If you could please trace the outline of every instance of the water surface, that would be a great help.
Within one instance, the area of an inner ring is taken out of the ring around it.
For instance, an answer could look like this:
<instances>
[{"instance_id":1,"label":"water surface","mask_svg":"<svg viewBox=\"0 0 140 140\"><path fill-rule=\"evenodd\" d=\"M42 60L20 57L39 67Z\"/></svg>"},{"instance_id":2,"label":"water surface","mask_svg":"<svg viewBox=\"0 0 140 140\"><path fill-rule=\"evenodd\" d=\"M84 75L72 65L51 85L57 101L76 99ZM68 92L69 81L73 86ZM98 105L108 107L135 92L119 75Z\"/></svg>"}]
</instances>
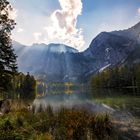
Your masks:
<instances>
[{"instance_id":1,"label":"water surface","mask_svg":"<svg viewBox=\"0 0 140 140\"><path fill-rule=\"evenodd\" d=\"M64 89L58 88L52 89L50 88L45 94L40 97L37 97L34 102L35 104L44 106L45 107L49 105L54 106L54 108L56 108L60 106L64 106L68 107L77 106L85 107L87 109L86 110L98 112L103 112L107 111L112 112L113 110L118 111L128 112L135 117L139 119L140 119L140 97L138 93L132 93L131 91L121 90L111 90L107 89L93 90L87 87L79 86L79 88L72 89L68 88Z\"/></svg>"}]
</instances>

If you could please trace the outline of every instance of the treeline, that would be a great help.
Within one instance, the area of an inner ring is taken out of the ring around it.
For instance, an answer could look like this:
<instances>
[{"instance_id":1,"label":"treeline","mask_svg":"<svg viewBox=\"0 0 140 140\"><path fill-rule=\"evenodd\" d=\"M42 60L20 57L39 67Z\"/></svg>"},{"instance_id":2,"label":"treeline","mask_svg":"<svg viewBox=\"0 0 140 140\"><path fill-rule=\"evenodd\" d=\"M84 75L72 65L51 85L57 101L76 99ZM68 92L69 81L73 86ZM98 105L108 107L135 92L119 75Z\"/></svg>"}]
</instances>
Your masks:
<instances>
[{"instance_id":1,"label":"treeline","mask_svg":"<svg viewBox=\"0 0 140 140\"><path fill-rule=\"evenodd\" d=\"M34 99L36 95L36 82L35 78L28 73L27 75L26 75L22 73L15 73L14 75L10 74L5 74L3 78L1 80L4 82L0 82L0 94L1 92L0 96L3 98L12 98L29 99Z\"/></svg>"},{"instance_id":2,"label":"treeline","mask_svg":"<svg viewBox=\"0 0 140 140\"><path fill-rule=\"evenodd\" d=\"M93 88L134 88L139 90L140 88L140 65L138 64L136 65L130 66L126 66L113 68L109 68L100 73L98 73L91 78L91 84Z\"/></svg>"},{"instance_id":3,"label":"treeline","mask_svg":"<svg viewBox=\"0 0 140 140\"><path fill-rule=\"evenodd\" d=\"M28 73L27 74L27 75L22 74L24 73L19 73L15 78L15 82L14 80L16 92L17 93L19 98L26 99L34 99L36 95L37 91L36 88L37 90L37 86L35 78Z\"/></svg>"}]
</instances>

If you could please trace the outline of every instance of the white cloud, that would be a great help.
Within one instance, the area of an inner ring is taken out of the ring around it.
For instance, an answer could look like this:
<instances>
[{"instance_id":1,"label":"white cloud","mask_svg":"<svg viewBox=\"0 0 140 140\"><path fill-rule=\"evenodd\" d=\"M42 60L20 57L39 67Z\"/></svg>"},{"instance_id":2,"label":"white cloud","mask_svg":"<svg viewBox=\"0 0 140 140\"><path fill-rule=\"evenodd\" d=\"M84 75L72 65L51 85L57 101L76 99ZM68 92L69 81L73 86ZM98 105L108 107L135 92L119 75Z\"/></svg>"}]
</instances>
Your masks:
<instances>
[{"instance_id":1,"label":"white cloud","mask_svg":"<svg viewBox=\"0 0 140 140\"><path fill-rule=\"evenodd\" d=\"M138 14L140 14L140 6L137 10Z\"/></svg>"},{"instance_id":2,"label":"white cloud","mask_svg":"<svg viewBox=\"0 0 140 140\"><path fill-rule=\"evenodd\" d=\"M18 33L25 31L21 28L18 28L17 30L17 34Z\"/></svg>"},{"instance_id":3,"label":"white cloud","mask_svg":"<svg viewBox=\"0 0 140 140\"><path fill-rule=\"evenodd\" d=\"M82 12L82 1L80 0L59 0L60 6L61 6L61 10L59 9L55 10L51 15L52 25L48 27L44 27L45 31L46 31L48 36L48 40L52 42L58 40L58 41L66 44L71 45L75 47L80 49L85 43L84 38L82 34L82 29L77 29L77 18Z\"/></svg>"},{"instance_id":4,"label":"white cloud","mask_svg":"<svg viewBox=\"0 0 140 140\"><path fill-rule=\"evenodd\" d=\"M35 32L37 33L33 33L34 37L36 42L40 42L40 39L42 35L41 33Z\"/></svg>"}]
</instances>

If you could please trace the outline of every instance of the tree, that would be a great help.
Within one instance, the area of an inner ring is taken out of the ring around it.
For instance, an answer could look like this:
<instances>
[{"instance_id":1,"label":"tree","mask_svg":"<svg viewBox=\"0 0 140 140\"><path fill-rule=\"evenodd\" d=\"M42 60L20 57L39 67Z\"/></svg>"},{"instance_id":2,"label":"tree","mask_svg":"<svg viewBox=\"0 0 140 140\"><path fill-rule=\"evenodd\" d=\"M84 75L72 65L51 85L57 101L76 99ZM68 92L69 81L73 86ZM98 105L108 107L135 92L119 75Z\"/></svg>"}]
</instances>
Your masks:
<instances>
[{"instance_id":1,"label":"tree","mask_svg":"<svg viewBox=\"0 0 140 140\"><path fill-rule=\"evenodd\" d=\"M135 73L136 81L136 85L138 89L139 94L140 92L140 65L139 65L137 66L136 67Z\"/></svg>"},{"instance_id":2,"label":"tree","mask_svg":"<svg viewBox=\"0 0 140 140\"><path fill-rule=\"evenodd\" d=\"M21 91L21 98L28 99L34 99L36 95L36 88L37 90L36 85L36 81L33 76L31 76L28 72L27 75L26 75L22 84Z\"/></svg>"},{"instance_id":3,"label":"tree","mask_svg":"<svg viewBox=\"0 0 140 140\"><path fill-rule=\"evenodd\" d=\"M10 86L10 82L12 79L11 75L12 76L13 76L17 69L16 60L16 56L12 47L11 31L14 29L15 25L15 23L13 19L10 19L10 13L12 10L12 8L10 4L7 0L0 0L0 88L4 90L6 90L9 88L5 86L8 85L5 83L9 83Z\"/></svg>"},{"instance_id":4,"label":"tree","mask_svg":"<svg viewBox=\"0 0 140 140\"><path fill-rule=\"evenodd\" d=\"M139 64L128 65L124 65L120 67L110 68L103 71L102 72L92 76L91 79L91 86L94 88L120 88L131 89L135 95L136 91L138 93L140 93L140 64L138 63Z\"/></svg>"}]
</instances>

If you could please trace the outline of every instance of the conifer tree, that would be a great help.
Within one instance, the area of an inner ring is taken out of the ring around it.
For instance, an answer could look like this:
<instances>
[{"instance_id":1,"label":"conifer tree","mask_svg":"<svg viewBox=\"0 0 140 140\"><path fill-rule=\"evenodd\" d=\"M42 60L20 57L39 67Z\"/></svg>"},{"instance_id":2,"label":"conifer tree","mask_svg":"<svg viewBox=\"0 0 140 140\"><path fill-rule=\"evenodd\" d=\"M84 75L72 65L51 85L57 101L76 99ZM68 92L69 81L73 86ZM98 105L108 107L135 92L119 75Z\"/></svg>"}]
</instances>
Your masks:
<instances>
[{"instance_id":1,"label":"conifer tree","mask_svg":"<svg viewBox=\"0 0 140 140\"><path fill-rule=\"evenodd\" d=\"M12 8L10 4L7 0L0 0L0 88L6 90L8 88L6 83L9 83L11 80L12 75L16 72L17 68L16 61L16 56L12 47L11 31L14 29L15 25L15 21L12 19L10 19L10 12L12 12Z\"/></svg>"}]
</instances>

